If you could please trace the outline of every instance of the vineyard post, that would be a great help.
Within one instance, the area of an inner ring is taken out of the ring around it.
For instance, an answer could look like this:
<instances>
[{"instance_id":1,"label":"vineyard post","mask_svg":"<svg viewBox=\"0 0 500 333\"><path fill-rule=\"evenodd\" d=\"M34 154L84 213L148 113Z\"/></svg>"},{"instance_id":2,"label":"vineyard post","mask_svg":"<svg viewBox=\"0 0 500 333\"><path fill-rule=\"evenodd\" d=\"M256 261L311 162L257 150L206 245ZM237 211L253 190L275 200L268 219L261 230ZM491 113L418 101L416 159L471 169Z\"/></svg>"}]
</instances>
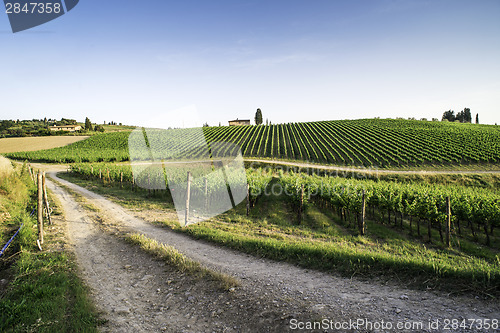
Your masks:
<instances>
[{"instance_id":1,"label":"vineyard post","mask_svg":"<svg viewBox=\"0 0 500 333\"><path fill-rule=\"evenodd\" d=\"M148 196L152 195L151 194L150 178L150 176L149 171L147 175L148 187Z\"/></svg>"},{"instance_id":2,"label":"vineyard post","mask_svg":"<svg viewBox=\"0 0 500 333\"><path fill-rule=\"evenodd\" d=\"M362 208L361 215L361 219L359 227L359 231L360 235L365 235L365 230L366 226L365 223L366 211L366 207L365 190L363 190L362 193L362 203L361 210Z\"/></svg>"},{"instance_id":3,"label":"vineyard post","mask_svg":"<svg viewBox=\"0 0 500 333\"><path fill-rule=\"evenodd\" d=\"M303 211L304 193L304 184L301 184L300 204L299 213L299 220L301 223L302 219Z\"/></svg>"},{"instance_id":4,"label":"vineyard post","mask_svg":"<svg viewBox=\"0 0 500 333\"><path fill-rule=\"evenodd\" d=\"M204 208L205 212L208 212L208 181L206 177L204 177L204 186L205 202L205 206Z\"/></svg>"},{"instance_id":5,"label":"vineyard post","mask_svg":"<svg viewBox=\"0 0 500 333\"><path fill-rule=\"evenodd\" d=\"M35 180L31 166L28 166L28 168L31 180L34 182L35 182Z\"/></svg>"},{"instance_id":6,"label":"vineyard post","mask_svg":"<svg viewBox=\"0 0 500 333\"><path fill-rule=\"evenodd\" d=\"M111 182L110 177L110 171L108 168L107 173L108 182Z\"/></svg>"},{"instance_id":7,"label":"vineyard post","mask_svg":"<svg viewBox=\"0 0 500 333\"><path fill-rule=\"evenodd\" d=\"M190 192L191 178L191 174L188 170L187 175L187 180L186 199L185 218L185 225L183 226L187 226L188 225L189 215L190 197Z\"/></svg>"},{"instance_id":8,"label":"vineyard post","mask_svg":"<svg viewBox=\"0 0 500 333\"><path fill-rule=\"evenodd\" d=\"M247 182L246 187L246 215L249 216L250 204L249 188L249 184Z\"/></svg>"},{"instance_id":9,"label":"vineyard post","mask_svg":"<svg viewBox=\"0 0 500 333\"><path fill-rule=\"evenodd\" d=\"M92 165L91 167L91 175L93 178L94 174L93 176L94 173L94 169Z\"/></svg>"},{"instance_id":10,"label":"vineyard post","mask_svg":"<svg viewBox=\"0 0 500 333\"><path fill-rule=\"evenodd\" d=\"M449 247L450 247L450 239L451 219L451 200L449 196L447 197L446 198L446 216L447 214L446 221L446 246Z\"/></svg>"},{"instance_id":11,"label":"vineyard post","mask_svg":"<svg viewBox=\"0 0 500 333\"><path fill-rule=\"evenodd\" d=\"M38 172L37 183L37 192L38 197L37 210L37 219L39 238L39 243L43 245L43 195L42 172L40 171Z\"/></svg>"},{"instance_id":12,"label":"vineyard post","mask_svg":"<svg viewBox=\"0 0 500 333\"><path fill-rule=\"evenodd\" d=\"M51 225L52 223L50 213L50 211L48 199L46 185L46 175L44 171L42 174L43 196L43 199L45 204L46 212L46 216L48 220L48 224Z\"/></svg>"},{"instance_id":13,"label":"vineyard post","mask_svg":"<svg viewBox=\"0 0 500 333\"><path fill-rule=\"evenodd\" d=\"M427 220L428 222L427 227L429 243L432 243L432 235L431 230L432 222L431 218L428 218Z\"/></svg>"},{"instance_id":14,"label":"vineyard post","mask_svg":"<svg viewBox=\"0 0 500 333\"><path fill-rule=\"evenodd\" d=\"M99 169L99 178L101 181L102 177L102 169Z\"/></svg>"},{"instance_id":15,"label":"vineyard post","mask_svg":"<svg viewBox=\"0 0 500 333\"><path fill-rule=\"evenodd\" d=\"M121 172L120 175L120 186L122 189L123 185L123 172Z\"/></svg>"}]
</instances>

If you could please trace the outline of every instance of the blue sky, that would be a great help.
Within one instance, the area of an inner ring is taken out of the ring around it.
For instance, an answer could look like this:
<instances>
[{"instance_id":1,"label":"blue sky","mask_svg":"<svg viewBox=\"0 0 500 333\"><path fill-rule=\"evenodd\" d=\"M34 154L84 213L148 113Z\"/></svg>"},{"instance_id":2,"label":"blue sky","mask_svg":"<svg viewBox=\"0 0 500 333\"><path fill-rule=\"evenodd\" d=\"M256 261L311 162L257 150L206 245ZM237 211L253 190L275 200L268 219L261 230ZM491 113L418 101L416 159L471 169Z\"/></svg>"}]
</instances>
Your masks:
<instances>
[{"instance_id":1,"label":"blue sky","mask_svg":"<svg viewBox=\"0 0 500 333\"><path fill-rule=\"evenodd\" d=\"M179 119L192 120L194 110L198 115L198 121L216 125L235 118L253 118L256 108L262 108L263 116L273 123L338 119L414 117L419 118L439 118L448 109L459 111L468 106L474 115L478 112L481 124L500 122L500 1L357 1L285 0L243 1L213 0L209 1L121 0L82 0L72 11L56 20L30 30L14 34L10 30L7 15L0 13L0 61L3 66L0 81L1 119L72 118L83 121L87 115L93 122L114 121L128 124L167 127Z\"/></svg>"}]
</instances>

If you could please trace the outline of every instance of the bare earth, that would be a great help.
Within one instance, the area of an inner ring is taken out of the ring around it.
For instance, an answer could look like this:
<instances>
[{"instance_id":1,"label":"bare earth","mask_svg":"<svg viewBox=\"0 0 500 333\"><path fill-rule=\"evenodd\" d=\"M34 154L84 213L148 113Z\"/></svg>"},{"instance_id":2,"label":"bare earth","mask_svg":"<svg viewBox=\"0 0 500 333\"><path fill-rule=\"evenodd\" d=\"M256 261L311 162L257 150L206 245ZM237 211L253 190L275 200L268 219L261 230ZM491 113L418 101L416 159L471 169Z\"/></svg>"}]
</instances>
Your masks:
<instances>
[{"instance_id":1,"label":"bare earth","mask_svg":"<svg viewBox=\"0 0 500 333\"><path fill-rule=\"evenodd\" d=\"M33 137L11 138L4 138L0 139L0 153L7 153L27 151L34 151L48 149L65 146L69 144L89 138L89 136L53 136L48 137Z\"/></svg>"},{"instance_id":2,"label":"bare earth","mask_svg":"<svg viewBox=\"0 0 500 333\"><path fill-rule=\"evenodd\" d=\"M285 172L287 167L291 168L299 168L303 170L317 170L317 169L330 171L332 175L337 175L341 176L345 175L354 174L365 173L375 177L381 174L418 174L422 175L441 174L484 174L486 173L499 174L498 165L493 166L498 169L488 170L432 170L428 171L424 170L396 170L372 168L361 168L343 167L332 165L327 165L315 164L298 161L296 162L278 161L262 159L245 158L244 161L249 162L263 163L265 164L286 166L283 168Z\"/></svg>"},{"instance_id":3,"label":"bare earth","mask_svg":"<svg viewBox=\"0 0 500 333\"><path fill-rule=\"evenodd\" d=\"M76 192L100 211L93 213L86 212L63 188L49 181L50 189L60 201L65 212L67 226L84 278L93 291L95 302L109 321L104 330L112 332L282 332L291 331L293 320L312 321L326 318L338 324L364 319L374 324L384 322L393 324L393 329L371 329L362 326L357 329L321 330L315 331L350 332L476 332L468 329L444 330L445 319L500 319L500 303L475 296L451 296L438 292L410 290L401 285L387 284L374 280L369 282L301 268L288 264L259 258L194 239L148 223L156 218L154 214L129 211L99 195L63 180L51 173L51 177ZM133 246L124 243L112 234L124 229L141 233L160 242L173 246L189 257L207 266L237 277L242 282L235 292L219 291L208 282L194 279L156 261ZM407 330L395 328L398 323L423 326L418 329ZM429 329L429 322L439 320L439 329ZM105 224L113 232L102 231Z\"/></svg>"}]
</instances>

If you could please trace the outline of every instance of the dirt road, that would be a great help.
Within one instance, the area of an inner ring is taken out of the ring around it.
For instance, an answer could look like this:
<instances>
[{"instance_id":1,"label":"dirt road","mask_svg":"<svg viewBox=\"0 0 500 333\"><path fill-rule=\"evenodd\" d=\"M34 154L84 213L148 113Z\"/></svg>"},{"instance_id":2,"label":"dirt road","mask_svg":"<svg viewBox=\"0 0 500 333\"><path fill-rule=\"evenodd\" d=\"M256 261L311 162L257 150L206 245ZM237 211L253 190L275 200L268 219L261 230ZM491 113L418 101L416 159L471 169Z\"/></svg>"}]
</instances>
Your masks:
<instances>
[{"instance_id":1,"label":"dirt road","mask_svg":"<svg viewBox=\"0 0 500 333\"><path fill-rule=\"evenodd\" d=\"M365 173L377 175L378 174L405 174L409 175L416 174L424 175L441 174L485 174L489 173L496 174L500 174L500 170L478 170L474 171L464 170L434 170L430 171L418 170L395 170L371 168L361 168L343 167L331 165L323 165L297 161L297 162L278 161L261 159L244 158L244 162L250 162L286 166L292 168L300 168L304 170L308 169L313 170L318 169L332 171L332 173L338 172L339 174L360 173Z\"/></svg>"},{"instance_id":2,"label":"dirt road","mask_svg":"<svg viewBox=\"0 0 500 333\"><path fill-rule=\"evenodd\" d=\"M49 181L50 190L61 200L68 224L68 231L74 244L79 264L83 270L83 276L92 289L97 304L109 321L106 330L117 332L167 331L172 332L285 332L294 328L295 319L307 321L330 319L333 325L348 325L350 321L365 320L365 325L353 330L341 329L333 332L351 331L356 332L443 332L446 319L500 319L500 306L498 302L483 300L478 297L450 297L446 294L411 290L398 285L361 281L356 278L348 279L331 274L304 269L288 264L258 258L190 238L184 235L154 226L125 209L101 196L63 180L51 173L52 178L76 192L100 210L93 219L64 189ZM107 220L174 247L189 257L209 267L223 271L240 279L242 285L234 292L218 291L203 281L197 281L161 264L133 247L104 232L96 226L96 218ZM392 325L393 329L370 329L369 322L375 326L383 321L387 325ZM414 326L419 329L396 329L398 323ZM439 330L429 328L429 321L436 324L439 320ZM472 332L475 330L459 329L452 332Z\"/></svg>"}]
</instances>

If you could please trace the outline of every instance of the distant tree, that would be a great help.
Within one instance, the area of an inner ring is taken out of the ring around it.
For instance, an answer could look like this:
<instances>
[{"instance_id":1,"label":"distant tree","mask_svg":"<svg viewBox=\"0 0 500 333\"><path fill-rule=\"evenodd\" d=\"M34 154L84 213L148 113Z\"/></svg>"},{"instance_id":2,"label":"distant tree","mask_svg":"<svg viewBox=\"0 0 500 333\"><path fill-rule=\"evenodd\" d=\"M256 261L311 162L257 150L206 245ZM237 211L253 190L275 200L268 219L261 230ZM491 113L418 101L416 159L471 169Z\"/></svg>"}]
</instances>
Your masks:
<instances>
[{"instance_id":1,"label":"distant tree","mask_svg":"<svg viewBox=\"0 0 500 333\"><path fill-rule=\"evenodd\" d=\"M94 127L94 131L99 132L104 132L105 130L103 126L101 125L97 125Z\"/></svg>"},{"instance_id":2,"label":"distant tree","mask_svg":"<svg viewBox=\"0 0 500 333\"><path fill-rule=\"evenodd\" d=\"M470 108L464 108L463 113L464 111L464 122L471 123L472 123L472 117L471 113Z\"/></svg>"},{"instance_id":3,"label":"distant tree","mask_svg":"<svg viewBox=\"0 0 500 333\"><path fill-rule=\"evenodd\" d=\"M446 120L452 122L453 122L457 119L456 118L454 111L451 110L443 112L442 121Z\"/></svg>"},{"instance_id":4,"label":"distant tree","mask_svg":"<svg viewBox=\"0 0 500 333\"><path fill-rule=\"evenodd\" d=\"M92 123L91 122L89 118L87 117L86 116L84 129L87 131L92 131L93 129Z\"/></svg>"},{"instance_id":5,"label":"distant tree","mask_svg":"<svg viewBox=\"0 0 500 333\"><path fill-rule=\"evenodd\" d=\"M262 124L263 121L261 109L259 108L258 108L255 115L255 124L258 125Z\"/></svg>"},{"instance_id":6,"label":"distant tree","mask_svg":"<svg viewBox=\"0 0 500 333\"><path fill-rule=\"evenodd\" d=\"M266 119L266 126L270 125L269 124L269 122L267 118Z\"/></svg>"},{"instance_id":7,"label":"distant tree","mask_svg":"<svg viewBox=\"0 0 500 333\"><path fill-rule=\"evenodd\" d=\"M209 127L208 123L207 122L203 124L203 127Z\"/></svg>"},{"instance_id":8,"label":"distant tree","mask_svg":"<svg viewBox=\"0 0 500 333\"><path fill-rule=\"evenodd\" d=\"M219 122L219 128L221 126L221 122Z\"/></svg>"},{"instance_id":9,"label":"distant tree","mask_svg":"<svg viewBox=\"0 0 500 333\"><path fill-rule=\"evenodd\" d=\"M476 114L476 118L475 123L478 124L479 124L479 118L478 114Z\"/></svg>"},{"instance_id":10,"label":"distant tree","mask_svg":"<svg viewBox=\"0 0 500 333\"><path fill-rule=\"evenodd\" d=\"M471 113L469 108L464 108L464 110L459 112L456 116L456 120L457 120L462 123L470 123L472 122L472 118Z\"/></svg>"}]
</instances>

